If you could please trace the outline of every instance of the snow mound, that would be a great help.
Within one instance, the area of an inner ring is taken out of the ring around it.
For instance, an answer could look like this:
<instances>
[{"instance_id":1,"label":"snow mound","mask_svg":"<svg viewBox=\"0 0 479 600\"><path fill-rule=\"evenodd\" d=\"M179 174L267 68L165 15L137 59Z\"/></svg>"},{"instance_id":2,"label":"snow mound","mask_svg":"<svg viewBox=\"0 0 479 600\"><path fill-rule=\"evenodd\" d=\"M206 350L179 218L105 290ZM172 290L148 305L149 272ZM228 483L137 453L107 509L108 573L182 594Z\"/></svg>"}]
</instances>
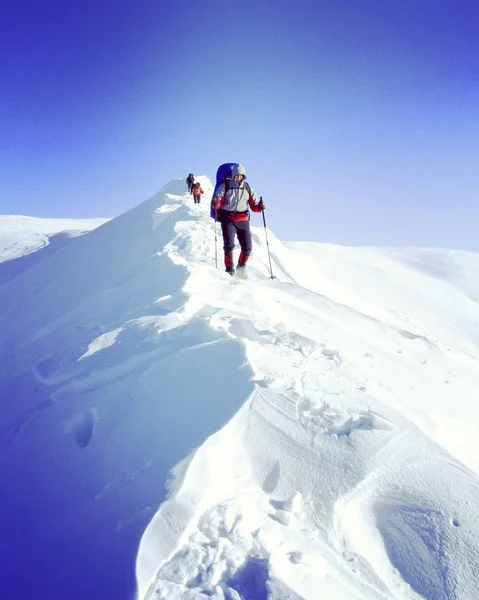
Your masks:
<instances>
[{"instance_id":1,"label":"snow mound","mask_svg":"<svg viewBox=\"0 0 479 600\"><path fill-rule=\"evenodd\" d=\"M2 499L0 515L3 587L23 598L48 597L52 589L69 589L69 598L165 598L270 599L475 599L479 580L477 525L479 514L478 443L476 439L479 345L478 256L451 252L445 270L443 251L359 249L316 244L283 244L269 231L267 246L263 227L252 226L254 250L248 266L249 280L231 279L215 261L215 225L209 216L210 180L200 177L205 199L196 206L181 180L172 181L150 200L50 253L39 248L36 263L0 284L0 394L2 411L0 476L9 494Z\"/></svg>"}]
</instances>

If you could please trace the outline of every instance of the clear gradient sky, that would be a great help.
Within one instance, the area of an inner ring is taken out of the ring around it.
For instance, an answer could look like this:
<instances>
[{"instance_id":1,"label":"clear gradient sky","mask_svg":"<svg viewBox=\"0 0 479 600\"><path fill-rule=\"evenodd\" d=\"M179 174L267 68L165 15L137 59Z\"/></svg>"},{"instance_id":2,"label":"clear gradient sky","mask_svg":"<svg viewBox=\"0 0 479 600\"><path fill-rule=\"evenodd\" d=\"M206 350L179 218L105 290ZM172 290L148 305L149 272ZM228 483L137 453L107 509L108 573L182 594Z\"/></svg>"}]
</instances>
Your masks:
<instances>
[{"instance_id":1,"label":"clear gradient sky","mask_svg":"<svg viewBox=\"0 0 479 600\"><path fill-rule=\"evenodd\" d=\"M190 173L214 177L217 165L234 160L245 165L251 184L267 203L267 224L282 240L307 240L351 245L448 247L479 252L479 5L476 0L246 0L236 3L214 1L52 0L0 0L0 213L52 217L113 217L149 198L170 180ZM251 217L254 224L261 225L259 216Z\"/></svg>"}]
</instances>

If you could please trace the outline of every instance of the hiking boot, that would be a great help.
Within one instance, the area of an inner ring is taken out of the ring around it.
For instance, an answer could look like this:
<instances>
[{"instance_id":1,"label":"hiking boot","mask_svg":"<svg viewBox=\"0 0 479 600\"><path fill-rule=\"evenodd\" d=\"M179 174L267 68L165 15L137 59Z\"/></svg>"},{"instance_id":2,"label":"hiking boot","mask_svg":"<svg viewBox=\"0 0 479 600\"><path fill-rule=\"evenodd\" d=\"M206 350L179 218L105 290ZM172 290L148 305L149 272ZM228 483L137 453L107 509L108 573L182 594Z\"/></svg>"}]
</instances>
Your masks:
<instances>
[{"instance_id":1,"label":"hiking boot","mask_svg":"<svg viewBox=\"0 0 479 600\"><path fill-rule=\"evenodd\" d=\"M241 279L248 279L246 267L241 265L238 265L237 267L236 276Z\"/></svg>"},{"instance_id":2,"label":"hiking boot","mask_svg":"<svg viewBox=\"0 0 479 600\"><path fill-rule=\"evenodd\" d=\"M234 267L226 267L225 271L232 276L234 276L235 272L235 271Z\"/></svg>"}]
</instances>

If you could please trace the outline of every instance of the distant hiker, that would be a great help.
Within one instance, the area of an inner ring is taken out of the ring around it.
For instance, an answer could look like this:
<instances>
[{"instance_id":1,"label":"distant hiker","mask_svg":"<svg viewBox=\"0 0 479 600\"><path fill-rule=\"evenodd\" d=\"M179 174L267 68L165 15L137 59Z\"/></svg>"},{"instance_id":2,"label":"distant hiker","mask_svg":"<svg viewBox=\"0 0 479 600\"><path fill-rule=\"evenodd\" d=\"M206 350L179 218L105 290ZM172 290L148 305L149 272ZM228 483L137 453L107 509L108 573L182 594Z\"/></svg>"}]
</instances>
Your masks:
<instances>
[{"instance_id":1,"label":"distant hiker","mask_svg":"<svg viewBox=\"0 0 479 600\"><path fill-rule=\"evenodd\" d=\"M216 187L212 201L215 211L216 220L221 223L224 246L224 258L225 270L232 275L235 273L234 258L235 234L237 236L241 249L237 265L238 273L244 270L252 249L252 244L248 206L254 212L261 212L266 206L264 202L258 199L254 191L246 181L246 172L242 164L233 164L230 177L226 177L223 182Z\"/></svg>"},{"instance_id":2,"label":"distant hiker","mask_svg":"<svg viewBox=\"0 0 479 600\"><path fill-rule=\"evenodd\" d=\"M194 200L194 203L200 203L201 199L201 196L204 192L199 182L197 182L193 185L192 190L192 192Z\"/></svg>"},{"instance_id":3,"label":"distant hiker","mask_svg":"<svg viewBox=\"0 0 479 600\"><path fill-rule=\"evenodd\" d=\"M191 173L190 172L186 180L186 181L188 188L188 193L191 193L192 188L194 181L195 183L194 175Z\"/></svg>"}]
</instances>

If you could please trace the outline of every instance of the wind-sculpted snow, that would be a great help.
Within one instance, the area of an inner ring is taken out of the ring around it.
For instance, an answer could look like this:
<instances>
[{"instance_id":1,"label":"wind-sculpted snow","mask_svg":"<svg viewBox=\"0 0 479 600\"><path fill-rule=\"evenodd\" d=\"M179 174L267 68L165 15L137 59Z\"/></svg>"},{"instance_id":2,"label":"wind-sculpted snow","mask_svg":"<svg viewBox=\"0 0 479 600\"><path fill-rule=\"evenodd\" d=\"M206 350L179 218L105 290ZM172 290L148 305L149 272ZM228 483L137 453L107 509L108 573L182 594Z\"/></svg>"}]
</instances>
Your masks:
<instances>
[{"instance_id":1,"label":"wind-sculpted snow","mask_svg":"<svg viewBox=\"0 0 479 600\"><path fill-rule=\"evenodd\" d=\"M186 268L172 263L163 250L173 236L179 212L185 221L195 218L175 191L182 191L182 183L174 182L153 199L45 257L0 287L0 319L1 337L0 394L2 414L0 434L0 473L4 491L0 504L1 596L27 598L67 597L73 599L132 598L135 588L134 570L135 556L142 533L164 497L169 470L233 417L253 388L242 344L211 328L203 316L190 318L184 313ZM170 206L181 208L174 213L164 209Z\"/></svg>"},{"instance_id":2,"label":"wind-sculpted snow","mask_svg":"<svg viewBox=\"0 0 479 600\"><path fill-rule=\"evenodd\" d=\"M173 181L151 200L47 255L0 287L2 425L0 474L10 495L3 499L0 516L4 590L15 582L17 598L55 597L61 586L68 586L68 598L132 598L136 560L137 599L317 600L436 599L474 600L479 582L479 543L476 533L479 511L478 445L475 432L478 417L479 305L471 299L479 289L473 255L455 254L446 271L438 269L442 253L347 248L310 244L283 244L268 232L273 281L263 228L252 226L254 249L248 268L249 281L233 279L215 266L215 233L206 202L195 206L181 181ZM201 178L206 200L211 194L211 183ZM453 264L462 264L461 275L454 274ZM219 227L217 251L222 254Z\"/></svg>"},{"instance_id":3,"label":"wind-sculpted snow","mask_svg":"<svg viewBox=\"0 0 479 600\"><path fill-rule=\"evenodd\" d=\"M207 441L178 475L169 500L163 504L142 539L137 566L140 598L198 598L205 594L213 598L431 598L474 598L479 580L478 544L472 524L479 514L474 501L478 488L477 476L460 462L477 467L475 450L470 446L477 410L475 392L479 351L466 339L478 310L468 304L468 328L443 326L433 305L424 324L414 318L427 312L428 279L420 288L413 272L409 274L412 291L403 273L393 302L375 302L375 280L368 272L385 262L379 251L365 262L362 281L351 294L349 281L326 279L313 254L297 256L271 237L272 259L278 279L269 282L267 257L260 229L255 231L255 249L248 282L229 280L204 267L193 270L184 291L191 295L187 310L209 316L211 326L242 342L254 374L255 389L233 421ZM181 265L212 256L210 225L200 219L169 247L172 259ZM447 419L457 414L456 396L450 381L463 391L462 408L471 436L451 435ZM443 281L443 291L454 301L464 296ZM297 510L284 510L291 499L299 496L303 499ZM459 532L459 512L468 518L464 528ZM446 453L429 436L434 437L458 458ZM452 480L456 488L453 500L447 488Z\"/></svg>"}]
</instances>

